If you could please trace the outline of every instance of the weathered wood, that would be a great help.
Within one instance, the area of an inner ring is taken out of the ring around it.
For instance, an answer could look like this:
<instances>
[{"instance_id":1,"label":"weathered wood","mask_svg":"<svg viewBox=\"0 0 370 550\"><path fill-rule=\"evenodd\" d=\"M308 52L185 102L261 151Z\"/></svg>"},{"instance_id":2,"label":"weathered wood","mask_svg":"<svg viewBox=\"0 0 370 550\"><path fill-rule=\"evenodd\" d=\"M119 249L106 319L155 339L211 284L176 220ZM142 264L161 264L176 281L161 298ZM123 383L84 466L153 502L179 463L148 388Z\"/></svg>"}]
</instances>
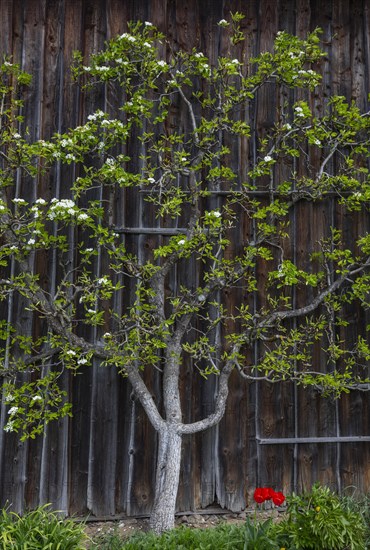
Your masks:
<instances>
[{"instance_id":1,"label":"weathered wood","mask_svg":"<svg viewBox=\"0 0 370 550\"><path fill-rule=\"evenodd\" d=\"M214 63L218 56L230 53L228 44L221 38L217 22L236 10L246 13L242 25L248 41L236 51L247 59L262 49L269 49L278 30L286 30L302 37L319 25L323 30L323 46L327 54L323 62L324 78L318 95L314 98L312 108L319 113L329 95L336 92L356 101L362 109L368 108L370 61L370 0L359 2L308 0L189 0L185 2L178 0L52 0L0 0L0 49L34 75L24 115L32 137L47 139L55 131L64 131L85 121L88 114L98 107L113 112L120 99L117 89L81 92L71 82L70 67L73 49L81 50L85 59L102 47L105 40L125 31L129 20L150 20L167 34L175 47L199 47ZM365 393L355 393L335 403L320 400L313 391L305 391L290 384L282 386L241 382L234 374L230 382L231 392L224 421L204 434L184 438L177 509L195 509L216 503L237 511L246 506L256 485L271 485L280 490L302 489L319 480L339 489L354 486L360 491L370 491L370 442L351 438L370 435L369 399ZM62 381L73 402L74 418L47 428L44 438L21 444L14 435L0 435L0 505L8 501L19 511L46 501L69 513L104 515L148 513L152 504L157 438L128 383L113 371L96 365L70 380L67 375ZM116 195L103 195L111 207L110 214L128 248L147 258L158 243L165 242L169 235L182 230L169 220L161 228L143 194L127 189ZM305 268L328 219L339 220L348 245L359 227L369 230L369 217L357 215L346 217L330 198L321 206L297 204L291 218L291 243L284 248L285 258L295 258ZM252 139L228 144L232 148L230 159L244 182L260 141L275 122L284 102L305 98L305 92L283 92L270 88L259 96L243 117L255 128ZM212 411L217 379L204 382L185 360L181 378L181 396L186 421L196 421ZM69 186L77 174L75 167L60 167L38 180L37 189L26 181L18 181L21 196L69 197ZM61 272L57 257L38 254L33 261L46 286L54 284ZM42 331L42 324L25 310L21 299L12 302L9 315L35 335ZM178 284L191 282L196 288L199 269L195 262L186 272L180 268L168 277L166 292L174 292ZM241 217L240 225L232 229L230 255L253 231L252 223ZM353 309L348 310L349 327L346 334L354 338L370 320ZM113 307L118 312L134 302L133 290L128 281L124 291ZM173 110L171 122L181 130L189 125L187 114L178 105ZM160 404L160 375L156 372L145 373L155 399ZM262 260L257 267L260 304L266 299L262 292L268 267ZM247 300L253 310L253 298L237 292L228 297L230 309ZM206 207L214 208L222 204L224 188L215 190ZM74 243L82 235L76 230L69 232L71 267L74 261ZM127 152L136 166L140 166L140 151L131 144ZM106 270L105 257L100 254L94 268L97 276ZM321 366L324 352L317 345L312 361ZM260 349L248 350L251 365L259 355ZM299 306L308 296L298 293L292 297ZM319 163L318 151L310 151L312 165ZM282 177L288 168L278 164L275 173ZM0 302L0 316L8 317L6 305ZM98 330L83 333L90 338L98 338ZM281 441L275 445L263 444L270 438ZM296 168L303 173L305 166L298 159ZM327 444L320 443L324 437L331 438ZM111 321L106 311L107 328ZM0 421L4 424L5 408Z\"/></svg>"}]
</instances>

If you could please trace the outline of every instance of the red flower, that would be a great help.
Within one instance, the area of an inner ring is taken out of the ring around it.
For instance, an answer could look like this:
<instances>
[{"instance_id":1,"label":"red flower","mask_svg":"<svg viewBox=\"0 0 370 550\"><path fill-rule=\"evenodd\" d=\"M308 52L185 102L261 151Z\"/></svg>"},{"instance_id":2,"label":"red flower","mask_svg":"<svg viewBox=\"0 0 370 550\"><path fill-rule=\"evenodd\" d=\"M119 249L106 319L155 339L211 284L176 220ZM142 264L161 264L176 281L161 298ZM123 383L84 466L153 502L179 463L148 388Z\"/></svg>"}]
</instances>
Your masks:
<instances>
[{"instance_id":1,"label":"red flower","mask_svg":"<svg viewBox=\"0 0 370 550\"><path fill-rule=\"evenodd\" d=\"M282 505L285 500L285 497L283 493L281 492L273 492L272 497L271 497L274 504L278 506Z\"/></svg>"},{"instance_id":2,"label":"red flower","mask_svg":"<svg viewBox=\"0 0 370 550\"><path fill-rule=\"evenodd\" d=\"M254 492L254 496L253 497L256 503L260 504L264 502L266 500L265 493L265 489L263 488L256 488Z\"/></svg>"},{"instance_id":3,"label":"red flower","mask_svg":"<svg viewBox=\"0 0 370 550\"><path fill-rule=\"evenodd\" d=\"M280 506L285 500L285 495L281 492L275 492L272 488L266 487L260 487L255 489L253 497L256 503L261 504L268 500L272 500L275 505Z\"/></svg>"},{"instance_id":4,"label":"red flower","mask_svg":"<svg viewBox=\"0 0 370 550\"><path fill-rule=\"evenodd\" d=\"M260 504L266 501L271 499L274 492L271 488L256 488L254 492L254 496L253 497L256 503Z\"/></svg>"}]
</instances>

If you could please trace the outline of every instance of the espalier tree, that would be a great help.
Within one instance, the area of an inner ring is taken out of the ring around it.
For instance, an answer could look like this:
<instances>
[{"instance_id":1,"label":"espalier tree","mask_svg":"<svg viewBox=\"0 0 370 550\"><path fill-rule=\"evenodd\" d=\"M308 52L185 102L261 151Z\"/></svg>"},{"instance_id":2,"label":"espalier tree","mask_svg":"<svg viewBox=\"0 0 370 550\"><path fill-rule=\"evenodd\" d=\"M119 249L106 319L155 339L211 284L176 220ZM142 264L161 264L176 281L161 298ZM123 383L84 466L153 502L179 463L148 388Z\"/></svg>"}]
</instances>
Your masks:
<instances>
[{"instance_id":1,"label":"espalier tree","mask_svg":"<svg viewBox=\"0 0 370 550\"><path fill-rule=\"evenodd\" d=\"M317 30L304 40L279 31L272 50L247 61L236 56L244 37L239 26L242 15L232 13L230 21L220 20L218 28L230 38L229 55L212 62L200 51L171 50L164 37L150 22L129 24L128 32L109 41L104 50L91 56L88 67L76 53L74 72L77 83L87 88L113 86L122 101L114 114L98 110L89 114L82 125L44 141L31 142L22 128L22 87L29 85L29 77L8 59L1 64L1 201L1 299L20 294L45 328L36 340L2 321L4 398L9 406L5 431L19 431L24 438L42 433L46 422L72 412L57 381L61 371L69 368L73 373L96 358L104 366L114 366L128 379L158 436L154 503L151 518L151 527L160 532L173 526L180 467L182 437L215 426L224 416L230 374L236 370L245 380L291 380L336 397L352 388L367 389L366 366L370 353L366 339L368 327L362 327L355 341L346 344L344 307L369 307L370 235L357 235L351 249L345 246L340 227L329 226L315 245L308 271L302 268L289 253L289 221L294 205L335 199L343 211L366 211L370 195L368 163L370 118L339 95L330 98L320 116L310 110L310 94L321 82L317 71L322 54ZM122 236L95 190L119 193L126 187L141 193L159 223L171 219L170 226L183 228L181 232L159 238L155 249L144 254L127 249ZM194 365L204 377L218 377L213 411L205 417L184 424L179 384L183 363ZM267 84L268 89L291 90L300 100L282 105L266 135L258 141L249 116L257 96ZM38 180L57 166L74 163L73 179L63 182L70 192L69 199L37 197ZM61 266L60 276L53 288L45 288L33 265L39 251L57 256ZM253 140L257 148L244 175L232 163L233 146ZM157 407L142 371L154 368L161 373L162 388L161 409ZM16 194L15 180L24 177L35 186L35 199L31 204ZM197 265L197 278L177 286L171 295L165 282ZM257 267L260 261L269 266L262 301L251 299L258 292ZM82 236L75 244L73 271L65 268L71 230ZM250 229L243 242L230 243L230 236L242 218ZM171 123L174 104L186 111L187 122L181 130ZM107 307L120 295L135 296L120 314ZM321 345L330 369L312 364L313 348ZM247 299L236 306L228 302L226 290L236 289ZM99 253L105 273L96 274L94 259ZM17 373L30 370L33 376L20 382ZM133 161L128 152L137 149L140 158ZM300 292L299 308L292 296ZM250 352L258 342L258 357Z\"/></svg>"}]
</instances>

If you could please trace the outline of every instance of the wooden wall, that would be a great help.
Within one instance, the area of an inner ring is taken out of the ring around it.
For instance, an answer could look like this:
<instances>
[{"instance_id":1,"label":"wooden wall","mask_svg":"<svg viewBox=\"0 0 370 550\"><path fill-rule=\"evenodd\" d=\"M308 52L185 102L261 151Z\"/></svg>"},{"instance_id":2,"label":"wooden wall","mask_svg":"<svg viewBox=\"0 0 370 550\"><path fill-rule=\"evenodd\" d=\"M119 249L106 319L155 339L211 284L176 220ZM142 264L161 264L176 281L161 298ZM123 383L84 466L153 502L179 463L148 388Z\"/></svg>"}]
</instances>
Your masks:
<instances>
[{"instance_id":1,"label":"wooden wall","mask_svg":"<svg viewBox=\"0 0 370 550\"><path fill-rule=\"evenodd\" d=\"M105 40L126 30L126 21L138 19L151 21L182 47L197 46L214 60L226 47L220 40L217 22L234 10L246 14L243 26L248 37L244 53L249 56L270 47L278 29L304 36L319 25L323 30L323 46L326 51L321 101L334 92L356 100L362 108L366 107L370 70L370 0L104 0L0 0L0 52L9 54L34 76L24 114L33 139L49 138L54 131L63 131L80 123L93 108L107 108L107 98L102 94L82 95L71 81L69 69L73 50L81 50L87 60L90 53L102 48ZM324 401L310 391L305 392L290 385L270 386L242 383L237 376L231 378L231 393L225 418L219 426L205 433L185 438L178 510L198 509L215 503L235 511L245 508L254 486L267 484L284 491L299 490L318 480L342 490L350 486L362 491L370 491L370 410L368 394L355 393L336 402ZM13 435L0 434L0 505L8 501L19 511L47 502L71 514L91 513L100 516L123 514L134 515L147 513L152 501L155 435L127 382L117 376L116 372L96 366L73 379L64 378L63 382L73 401L74 417L49 426L44 437L22 443ZM185 367L182 377L182 389L187 418L195 418L211 409L215 381L202 383ZM313 207L308 219L301 220L297 211L294 229L294 246L302 261L307 257L307 242L314 243L324 217L341 215L330 202L322 212ZM150 225L139 198L129 192L116 207L116 223L139 228ZM73 175L73 166L55 171L50 178L40 180L38 193L48 197L68 197L68 183ZM257 131L262 134L273 118L277 98L260 95L255 112ZM0 313L28 327L31 334L38 330L21 301L16 301ZM51 283L59 275L56 259L37 256L35 268ZM153 246L153 237L149 232L127 236L133 246L144 251ZM26 198L32 198L37 190L23 182L20 192ZM347 315L355 332L356 324L366 322L353 311ZM343 225L350 241L354 220L344 219ZM158 396L159 378L150 373L153 394ZM72 263L75 235L70 233ZM235 161L244 166L243 150ZM370 220L356 219L356 223L368 226ZM317 442L304 438L323 437ZM260 280L266 276L261 265ZM356 436L367 436L367 440L358 440Z\"/></svg>"}]
</instances>

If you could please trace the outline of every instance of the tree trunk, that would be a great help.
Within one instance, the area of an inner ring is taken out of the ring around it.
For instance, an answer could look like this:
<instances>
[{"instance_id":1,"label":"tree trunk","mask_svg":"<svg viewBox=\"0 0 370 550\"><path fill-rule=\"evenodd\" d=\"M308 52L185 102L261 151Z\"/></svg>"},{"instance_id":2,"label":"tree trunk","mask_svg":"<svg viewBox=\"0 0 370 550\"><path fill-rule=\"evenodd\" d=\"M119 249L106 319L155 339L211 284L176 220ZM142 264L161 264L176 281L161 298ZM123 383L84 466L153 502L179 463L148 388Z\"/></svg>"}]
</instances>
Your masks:
<instances>
[{"instance_id":1,"label":"tree trunk","mask_svg":"<svg viewBox=\"0 0 370 550\"><path fill-rule=\"evenodd\" d=\"M159 443L154 504L150 519L150 527L157 533L161 533L174 527L177 495L179 482L181 455L182 436L177 433L177 424L172 424L166 423L165 428L159 431Z\"/></svg>"}]
</instances>

